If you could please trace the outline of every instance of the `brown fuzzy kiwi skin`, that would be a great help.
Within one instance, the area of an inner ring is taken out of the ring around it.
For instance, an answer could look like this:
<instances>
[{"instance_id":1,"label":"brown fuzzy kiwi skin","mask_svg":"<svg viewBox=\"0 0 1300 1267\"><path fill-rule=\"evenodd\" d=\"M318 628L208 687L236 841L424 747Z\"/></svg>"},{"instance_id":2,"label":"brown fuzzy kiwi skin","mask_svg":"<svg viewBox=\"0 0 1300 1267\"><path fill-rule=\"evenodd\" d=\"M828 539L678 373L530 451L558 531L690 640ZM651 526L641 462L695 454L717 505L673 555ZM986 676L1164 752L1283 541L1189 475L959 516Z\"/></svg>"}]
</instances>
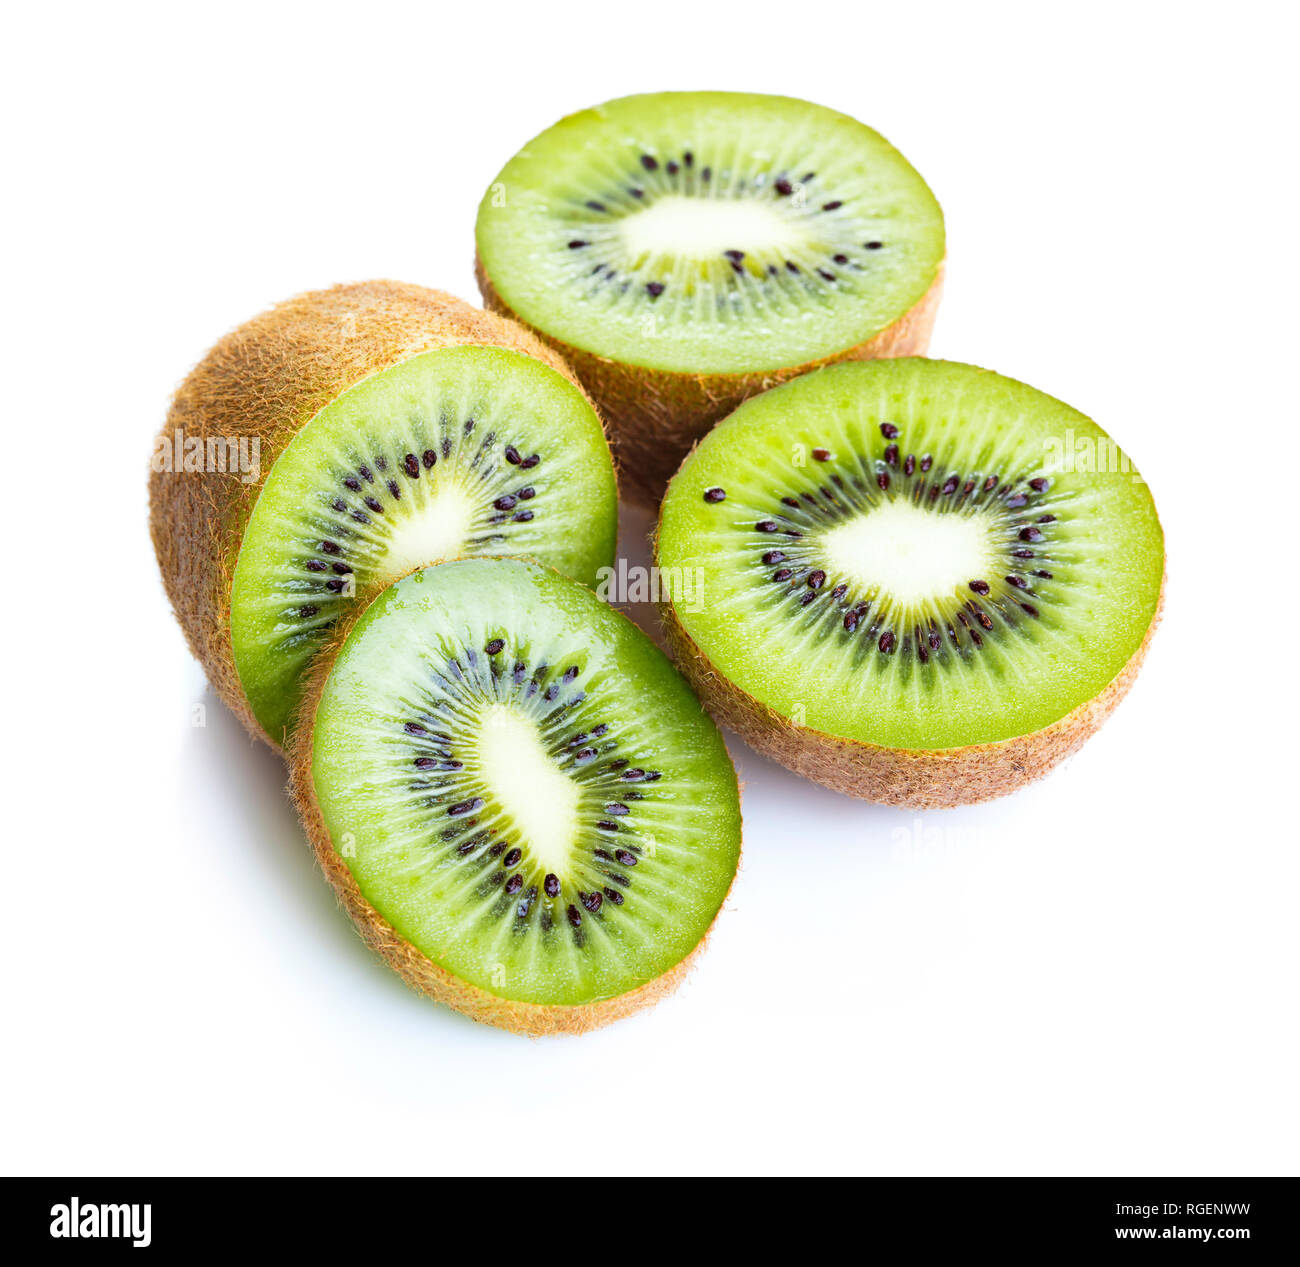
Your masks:
<instances>
[{"instance_id":1,"label":"brown fuzzy kiwi skin","mask_svg":"<svg viewBox=\"0 0 1300 1267\"><path fill-rule=\"evenodd\" d=\"M943 287L945 267L941 264L930 287L911 309L871 339L814 362L756 373L700 375L645 368L607 359L550 337L536 326L531 329L569 360L608 423L627 499L652 508L659 504L669 481L690 449L714 424L734 411L744 400L788 380L830 364L847 361L924 355L928 348ZM498 294L480 258L476 256L476 275L486 307L517 321L524 322Z\"/></svg>"},{"instance_id":2,"label":"brown fuzzy kiwi skin","mask_svg":"<svg viewBox=\"0 0 1300 1267\"><path fill-rule=\"evenodd\" d=\"M335 398L364 379L423 352L461 345L495 346L529 354L583 388L563 358L522 326L442 292L385 279L303 293L257 316L221 338L178 388L155 446L168 444L178 429L186 439L258 440L260 473L256 481L244 484L238 471L179 472L150 469L150 533L170 603L190 647L217 692L253 736L280 749L282 737L265 734L249 707L235 667L230 628L230 588L245 526L275 460L302 426Z\"/></svg>"},{"instance_id":3,"label":"brown fuzzy kiwi skin","mask_svg":"<svg viewBox=\"0 0 1300 1267\"><path fill-rule=\"evenodd\" d=\"M1142 664L1164 608L1165 584L1163 576L1157 605L1140 646L1101 692L1046 728L998 742L935 750L894 749L845 739L794 724L726 679L692 640L669 602L660 605L666 635L677 664L716 720L736 732L753 748L797 773L841 793L878 803L917 810L958 807L1002 797L1047 774L1054 766L1077 751L1102 724L1130 688Z\"/></svg>"},{"instance_id":4,"label":"brown fuzzy kiwi skin","mask_svg":"<svg viewBox=\"0 0 1300 1267\"><path fill-rule=\"evenodd\" d=\"M404 939L366 899L352 873L335 848L316 797L312 767L315 716L336 657L365 608L361 605L333 630L330 641L314 659L306 680L299 715L288 740L289 791L321 869L364 941L413 989L479 1022L531 1037L591 1032L656 1004L680 986L704 949L730 894L730 886L709 928L689 954L661 976L625 994L582 1005L545 1005L506 999L455 977Z\"/></svg>"}]
</instances>

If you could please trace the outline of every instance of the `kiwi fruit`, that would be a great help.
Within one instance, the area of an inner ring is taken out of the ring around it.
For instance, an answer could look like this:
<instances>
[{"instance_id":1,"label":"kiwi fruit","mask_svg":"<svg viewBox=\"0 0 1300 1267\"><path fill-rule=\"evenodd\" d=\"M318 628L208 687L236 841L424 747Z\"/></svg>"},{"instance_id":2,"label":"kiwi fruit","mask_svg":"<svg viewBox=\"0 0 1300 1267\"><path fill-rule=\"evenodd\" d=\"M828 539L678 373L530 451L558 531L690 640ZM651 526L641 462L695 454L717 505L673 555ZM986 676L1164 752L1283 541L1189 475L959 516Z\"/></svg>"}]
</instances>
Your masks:
<instances>
[{"instance_id":1,"label":"kiwi fruit","mask_svg":"<svg viewBox=\"0 0 1300 1267\"><path fill-rule=\"evenodd\" d=\"M740 860L740 815L736 775L717 729L670 661L642 632L584 587L539 564L514 559L470 558L417 570L394 584L341 626L311 671L291 749L292 789L320 863L364 938L409 984L480 1021L530 1034L587 1031L652 1003L680 982L726 899Z\"/></svg>"},{"instance_id":2,"label":"kiwi fruit","mask_svg":"<svg viewBox=\"0 0 1300 1267\"><path fill-rule=\"evenodd\" d=\"M678 662L715 715L759 749L792 769L842 792L893 805L927 808L975 802L1008 793L1049 770L1093 733L1133 683L1163 605L1164 539L1151 494L1127 457L1097 425L1072 408L1024 384L968 365L909 358L834 366L782 385L743 404L699 444L674 478L661 508L656 555L664 572L693 568L692 604L668 601L662 609Z\"/></svg>"},{"instance_id":3,"label":"kiwi fruit","mask_svg":"<svg viewBox=\"0 0 1300 1267\"><path fill-rule=\"evenodd\" d=\"M609 447L597 414L563 359L522 327L439 292L384 280L307 293L265 312L221 340L181 385L157 443L150 483L152 537L170 600L192 648L219 693L255 734L281 746L298 705L304 672L341 616L411 567L461 555L514 553L535 557L590 585L613 559L617 524L617 490ZM258 455L251 471L228 459L238 441Z\"/></svg>"},{"instance_id":4,"label":"kiwi fruit","mask_svg":"<svg viewBox=\"0 0 1300 1267\"><path fill-rule=\"evenodd\" d=\"M531 141L506 164L481 201L476 230L479 283L487 305L528 324L569 359L610 424L626 490L641 502L656 502L689 447L714 423L756 392L828 362L925 352L939 299L945 249L943 214L920 174L876 132L844 114L793 98L726 92L671 92L626 97L568 116Z\"/></svg>"}]
</instances>

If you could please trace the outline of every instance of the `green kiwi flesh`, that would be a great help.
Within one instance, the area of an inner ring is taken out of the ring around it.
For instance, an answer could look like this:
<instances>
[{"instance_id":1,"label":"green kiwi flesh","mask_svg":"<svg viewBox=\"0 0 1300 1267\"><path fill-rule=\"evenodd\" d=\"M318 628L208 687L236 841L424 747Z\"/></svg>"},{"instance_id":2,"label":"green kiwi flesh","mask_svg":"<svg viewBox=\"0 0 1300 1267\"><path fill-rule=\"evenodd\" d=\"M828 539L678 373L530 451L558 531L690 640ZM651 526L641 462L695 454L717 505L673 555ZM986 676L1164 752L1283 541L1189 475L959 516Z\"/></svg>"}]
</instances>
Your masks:
<instances>
[{"instance_id":1,"label":"green kiwi flesh","mask_svg":"<svg viewBox=\"0 0 1300 1267\"><path fill-rule=\"evenodd\" d=\"M670 617L712 669L742 696L790 726L789 743L798 744L798 728L878 748L931 751L992 745L1051 727L1101 695L1144 648L1162 599L1163 535L1150 492L1129 459L1097 425L1072 408L1022 383L971 366L913 358L839 365L802 377L750 400L716 428L684 462L664 501L658 539L660 567L695 571L694 603L674 606Z\"/></svg>"},{"instance_id":2,"label":"green kiwi flesh","mask_svg":"<svg viewBox=\"0 0 1300 1267\"><path fill-rule=\"evenodd\" d=\"M743 375L826 360L866 342L907 314L935 285L946 250L942 214L926 183L903 157L872 129L836 111L793 98L726 92L673 92L626 97L569 116L535 138L505 166L482 200L476 228L480 262L496 302L554 342L625 364L688 374Z\"/></svg>"},{"instance_id":3,"label":"green kiwi flesh","mask_svg":"<svg viewBox=\"0 0 1300 1267\"><path fill-rule=\"evenodd\" d=\"M287 731L299 702L303 673L341 615L410 568L462 555L507 553L535 557L590 586L613 558L617 525L617 494L611 456L599 419L584 396L562 375L522 353L495 347L461 346L426 352L372 375L332 401L304 426L274 463L246 525L232 582L230 625L236 669L258 723L277 739Z\"/></svg>"},{"instance_id":4,"label":"green kiwi flesh","mask_svg":"<svg viewBox=\"0 0 1300 1267\"><path fill-rule=\"evenodd\" d=\"M411 950L454 987L430 991L460 1006L465 998L496 1001L493 1022L538 1033L565 1025L538 1021L537 1008L582 1009L652 986L697 950L720 908L739 865L740 821L736 776L718 731L668 659L636 627L581 586L532 562L487 558L456 561L414 572L380 594L350 629L320 690L298 790L318 807L323 837L315 843L343 862L365 901L349 905L396 932L387 952L409 979L424 980L408 963Z\"/></svg>"}]
</instances>

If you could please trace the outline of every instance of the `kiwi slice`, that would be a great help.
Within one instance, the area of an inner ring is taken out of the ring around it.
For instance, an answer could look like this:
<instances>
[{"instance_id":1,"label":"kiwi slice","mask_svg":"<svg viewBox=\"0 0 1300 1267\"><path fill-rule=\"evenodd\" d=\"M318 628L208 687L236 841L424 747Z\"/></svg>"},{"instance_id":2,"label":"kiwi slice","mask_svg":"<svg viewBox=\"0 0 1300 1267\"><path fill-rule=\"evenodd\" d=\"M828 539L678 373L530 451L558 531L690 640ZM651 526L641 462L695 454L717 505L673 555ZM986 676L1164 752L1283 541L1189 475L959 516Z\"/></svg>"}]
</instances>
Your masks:
<instances>
[{"instance_id":1,"label":"kiwi slice","mask_svg":"<svg viewBox=\"0 0 1300 1267\"><path fill-rule=\"evenodd\" d=\"M181 386L155 454L187 457L155 464L151 482L151 530L169 594L187 636L218 690L254 733L283 744L298 705L303 673L341 615L411 568L459 555L517 553L535 557L590 585L613 559L618 497L610 453L598 416L563 361L520 326L434 291L379 281L309 293L261 315L221 341ZM258 444L255 470L210 461L211 453L228 457L230 439Z\"/></svg>"},{"instance_id":2,"label":"kiwi slice","mask_svg":"<svg viewBox=\"0 0 1300 1267\"><path fill-rule=\"evenodd\" d=\"M673 92L626 97L567 117L531 141L503 169L481 202L477 224L480 286L489 305L521 319L567 355L613 426L621 466L642 499L656 499L690 445L745 397L823 362L924 352L937 306L945 245L942 214L925 182L903 157L872 129L833 110L792 98L725 92Z\"/></svg>"},{"instance_id":3,"label":"kiwi slice","mask_svg":"<svg viewBox=\"0 0 1300 1267\"><path fill-rule=\"evenodd\" d=\"M1163 593L1164 540L1150 492L1127 457L1096 424L1064 404L1023 384L972 366L916 358L832 366L748 401L712 432L683 464L662 505L657 556L663 569L694 569L693 602L663 609L679 661L713 711L756 747L811 779L867 799L915 807L954 805L1002 795L1047 771L1095 731L1133 681L1157 621Z\"/></svg>"},{"instance_id":4,"label":"kiwi slice","mask_svg":"<svg viewBox=\"0 0 1300 1267\"><path fill-rule=\"evenodd\" d=\"M740 820L736 776L718 731L671 663L645 635L583 587L533 562L481 558L450 562L412 573L379 595L319 664L292 752L293 788L321 864L363 935L409 983L477 1019L531 1034L586 1031L650 1004L679 982L710 928L731 886L739 860Z\"/></svg>"}]
</instances>

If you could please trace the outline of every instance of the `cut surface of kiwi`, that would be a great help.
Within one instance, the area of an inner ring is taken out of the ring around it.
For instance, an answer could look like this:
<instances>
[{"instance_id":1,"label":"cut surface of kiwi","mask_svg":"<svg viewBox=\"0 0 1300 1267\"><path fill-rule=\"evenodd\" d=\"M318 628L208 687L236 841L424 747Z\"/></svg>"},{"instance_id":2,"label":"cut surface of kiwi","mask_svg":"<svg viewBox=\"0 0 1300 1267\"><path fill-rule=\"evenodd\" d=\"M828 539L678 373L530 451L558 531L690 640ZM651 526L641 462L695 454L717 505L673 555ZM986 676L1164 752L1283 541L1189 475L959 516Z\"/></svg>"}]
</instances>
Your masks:
<instances>
[{"instance_id":1,"label":"cut surface of kiwi","mask_svg":"<svg viewBox=\"0 0 1300 1267\"><path fill-rule=\"evenodd\" d=\"M350 629L311 701L312 730L300 732L293 761L295 789L318 854L364 934L410 982L479 1019L532 1033L587 1029L647 1004L677 982L717 916L739 864L740 821L736 775L716 727L670 662L645 635L583 587L532 562L487 558L455 561L414 572L380 594Z\"/></svg>"},{"instance_id":2,"label":"cut surface of kiwi","mask_svg":"<svg viewBox=\"0 0 1300 1267\"><path fill-rule=\"evenodd\" d=\"M797 769L859 795L916 804L956 803L1006 791L1046 768L1092 731L1130 680L1157 617L1163 578L1163 536L1149 490L1127 457L1093 421L1033 388L973 366L912 358L833 366L751 399L714 430L683 465L663 503L658 545L661 568L696 570L693 604L667 609L678 648L701 689L748 738Z\"/></svg>"},{"instance_id":3,"label":"cut surface of kiwi","mask_svg":"<svg viewBox=\"0 0 1300 1267\"><path fill-rule=\"evenodd\" d=\"M587 400L560 374L522 353L502 348L462 346L423 353L366 379L333 401L302 428L279 457L262 490L244 532L231 590L231 632L236 668L254 713L268 733L280 735L294 716L303 671L340 615L369 593L417 566L463 555L508 553L536 557L591 586L614 554L617 497L609 450L598 419Z\"/></svg>"},{"instance_id":4,"label":"cut surface of kiwi","mask_svg":"<svg viewBox=\"0 0 1300 1267\"><path fill-rule=\"evenodd\" d=\"M507 164L483 200L477 223L481 263L499 297L523 320L565 344L630 364L691 373L745 373L813 362L870 339L913 307L934 283L945 251L941 211L923 180L904 158L871 128L833 110L791 98L723 92L654 93L624 98L567 117L537 137Z\"/></svg>"}]
</instances>

